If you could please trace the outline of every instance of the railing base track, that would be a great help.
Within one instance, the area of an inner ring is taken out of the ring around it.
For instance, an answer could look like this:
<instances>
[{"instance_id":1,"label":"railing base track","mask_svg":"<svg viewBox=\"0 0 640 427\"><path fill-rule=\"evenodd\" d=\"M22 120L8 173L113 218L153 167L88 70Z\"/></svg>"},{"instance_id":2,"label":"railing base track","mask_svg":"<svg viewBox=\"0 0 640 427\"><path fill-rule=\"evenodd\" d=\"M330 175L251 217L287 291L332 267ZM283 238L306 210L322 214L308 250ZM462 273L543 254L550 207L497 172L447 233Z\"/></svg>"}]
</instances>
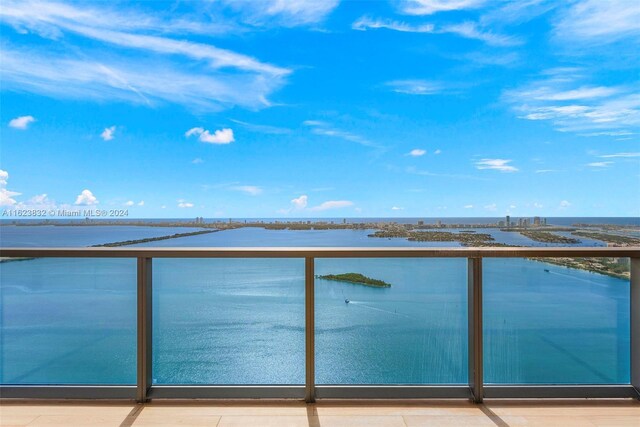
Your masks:
<instances>
[{"instance_id":1,"label":"railing base track","mask_svg":"<svg viewBox=\"0 0 640 427\"><path fill-rule=\"evenodd\" d=\"M441 386L407 386L353 385L341 386L325 385L315 387L315 399L380 399L385 400L410 399L474 399L471 390L467 385ZM640 398L640 394L632 385L569 385L565 386L527 385L484 385L484 397L488 399L581 399L585 398L598 399L609 399ZM210 399L214 400L245 399L272 399L283 400L288 399L305 400L305 386L299 386L152 386L147 396L151 399ZM136 400L136 386L44 386L16 385L14 386L0 386L0 399L15 399L30 400L34 399L105 400Z\"/></svg>"}]
</instances>

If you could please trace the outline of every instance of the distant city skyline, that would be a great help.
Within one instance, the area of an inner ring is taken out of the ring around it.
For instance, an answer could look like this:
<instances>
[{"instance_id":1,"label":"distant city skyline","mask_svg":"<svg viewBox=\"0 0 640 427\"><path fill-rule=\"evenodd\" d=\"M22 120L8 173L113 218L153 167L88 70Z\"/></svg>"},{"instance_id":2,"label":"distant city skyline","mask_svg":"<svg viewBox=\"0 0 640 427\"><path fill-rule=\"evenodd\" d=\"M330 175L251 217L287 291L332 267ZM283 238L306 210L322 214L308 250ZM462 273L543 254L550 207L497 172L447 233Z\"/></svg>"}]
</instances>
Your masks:
<instances>
[{"instance_id":1,"label":"distant city skyline","mask_svg":"<svg viewBox=\"0 0 640 427\"><path fill-rule=\"evenodd\" d=\"M640 61L640 2L625 0L606 2L596 0L507 2L423 0L356 1L136 2L3 1L0 11L1 40L0 212L32 209L49 211L85 209L126 210L128 218L405 218L640 217ZM2 215L3 221L23 218Z\"/></svg>"}]
</instances>

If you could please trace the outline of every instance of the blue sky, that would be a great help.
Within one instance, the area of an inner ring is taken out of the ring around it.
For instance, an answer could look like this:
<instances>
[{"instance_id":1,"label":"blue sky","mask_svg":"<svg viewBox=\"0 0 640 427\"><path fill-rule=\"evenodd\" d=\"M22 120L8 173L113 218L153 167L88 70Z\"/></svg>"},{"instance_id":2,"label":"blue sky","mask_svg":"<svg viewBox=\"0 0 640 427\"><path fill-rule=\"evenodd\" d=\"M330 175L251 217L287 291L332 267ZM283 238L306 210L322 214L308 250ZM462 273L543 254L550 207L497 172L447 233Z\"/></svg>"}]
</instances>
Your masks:
<instances>
[{"instance_id":1,"label":"blue sky","mask_svg":"<svg viewBox=\"0 0 640 427\"><path fill-rule=\"evenodd\" d=\"M505 1L471 0L310 1L294 0L171 2L53 2L3 0L0 10L1 52L0 209L128 208L130 217L354 217L537 216L640 216L640 2L587 0L553 2L541 0Z\"/></svg>"}]
</instances>

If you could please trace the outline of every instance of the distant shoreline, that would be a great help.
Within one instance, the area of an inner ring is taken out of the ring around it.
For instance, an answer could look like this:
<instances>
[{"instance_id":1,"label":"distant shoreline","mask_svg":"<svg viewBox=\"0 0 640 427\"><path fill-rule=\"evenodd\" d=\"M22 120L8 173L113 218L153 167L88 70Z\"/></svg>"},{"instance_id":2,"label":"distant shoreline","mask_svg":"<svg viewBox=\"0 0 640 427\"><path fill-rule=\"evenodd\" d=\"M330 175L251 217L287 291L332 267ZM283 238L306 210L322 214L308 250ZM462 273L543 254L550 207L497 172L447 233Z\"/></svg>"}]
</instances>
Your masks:
<instances>
[{"instance_id":1,"label":"distant shoreline","mask_svg":"<svg viewBox=\"0 0 640 427\"><path fill-rule=\"evenodd\" d=\"M303 221L291 222L225 222L205 223L201 217L192 222L169 223L141 221L131 222L113 221L109 222L97 221L68 223L64 222L31 224L21 222L20 227L49 225L60 226L142 226L165 228L198 228L199 230L162 236L128 240L92 245L92 247L116 247L127 246L243 228L262 228L266 230L287 230L291 231L322 230L378 230L367 236L371 238L398 239L421 242L455 242L468 247L523 247L496 241L490 234L465 232L464 228L492 229L505 233L519 234L536 241L545 243L574 244L579 243L579 239L562 236L553 232L560 231L558 227L541 225L537 226L504 228L497 224L480 225L474 224L424 224L421 220L416 224L399 224L395 222L383 223L357 223L353 224ZM593 225L582 223L572 228L564 227L560 230L569 232L575 236L599 240L609 246L623 246L627 247L640 245L640 238L627 234L629 230L635 231L636 226L624 226L613 224L605 224ZM601 274L628 280L630 267L617 261L613 262L596 258L534 259L533 260ZM1 258L0 262L27 260L32 258ZM457 228L459 233L444 230Z\"/></svg>"}]
</instances>

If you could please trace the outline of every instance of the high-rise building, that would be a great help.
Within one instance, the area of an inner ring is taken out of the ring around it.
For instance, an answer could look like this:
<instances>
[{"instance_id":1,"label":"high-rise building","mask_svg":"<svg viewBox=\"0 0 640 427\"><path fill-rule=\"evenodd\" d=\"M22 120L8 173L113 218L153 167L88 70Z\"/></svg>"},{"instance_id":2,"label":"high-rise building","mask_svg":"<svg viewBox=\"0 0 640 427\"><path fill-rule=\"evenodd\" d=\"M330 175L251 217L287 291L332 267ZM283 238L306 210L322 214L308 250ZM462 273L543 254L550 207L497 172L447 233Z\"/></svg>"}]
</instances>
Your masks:
<instances>
[{"instance_id":1,"label":"high-rise building","mask_svg":"<svg viewBox=\"0 0 640 427\"><path fill-rule=\"evenodd\" d=\"M534 217L533 221L533 225L536 226L540 226L541 224L541 218L537 216L535 217Z\"/></svg>"},{"instance_id":2,"label":"high-rise building","mask_svg":"<svg viewBox=\"0 0 640 427\"><path fill-rule=\"evenodd\" d=\"M511 225L510 221L510 217L508 214L506 217L506 227L510 227Z\"/></svg>"}]
</instances>

